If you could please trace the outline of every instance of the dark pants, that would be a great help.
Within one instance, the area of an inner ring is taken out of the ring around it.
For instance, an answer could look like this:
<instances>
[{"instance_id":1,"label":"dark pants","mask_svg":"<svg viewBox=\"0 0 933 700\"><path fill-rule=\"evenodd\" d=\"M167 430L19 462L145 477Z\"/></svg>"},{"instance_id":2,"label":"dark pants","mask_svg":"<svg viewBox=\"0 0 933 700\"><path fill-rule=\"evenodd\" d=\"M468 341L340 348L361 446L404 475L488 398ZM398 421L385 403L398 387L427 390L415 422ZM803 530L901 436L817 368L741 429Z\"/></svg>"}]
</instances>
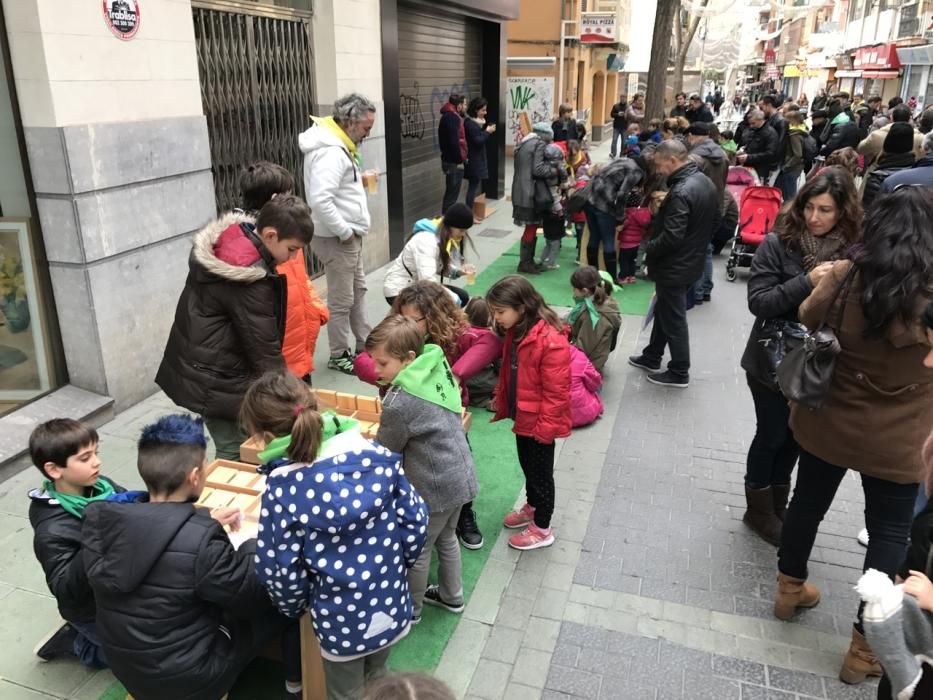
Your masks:
<instances>
[{"instance_id":1,"label":"dark pants","mask_svg":"<svg viewBox=\"0 0 933 700\"><path fill-rule=\"evenodd\" d=\"M468 178L468 185L466 193L465 202L472 212L474 206L475 198L479 193L483 182L484 181L478 178Z\"/></svg>"},{"instance_id":2,"label":"dark pants","mask_svg":"<svg viewBox=\"0 0 933 700\"><path fill-rule=\"evenodd\" d=\"M366 684L379 679L387 673L386 664L391 651L391 647L381 649L367 655L351 661L338 662L323 658L323 665L326 681L328 700L358 700L364 696Z\"/></svg>"},{"instance_id":3,"label":"dark pants","mask_svg":"<svg viewBox=\"0 0 933 700\"><path fill-rule=\"evenodd\" d=\"M77 632L73 646L74 654L83 666L94 669L101 669L109 667L95 623L78 623L70 622L71 627Z\"/></svg>"},{"instance_id":4,"label":"dark pants","mask_svg":"<svg viewBox=\"0 0 933 700\"><path fill-rule=\"evenodd\" d=\"M933 666L925 662L921 663L922 674L918 684L914 690L912 697L916 700L921 700L927 698L933 698ZM881 678L876 696L877 700L891 700L895 697L888 677L886 675Z\"/></svg>"},{"instance_id":5,"label":"dark pants","mask_svg":"<svg viewBox=\"0 0 933 700\"><path fill-rule=\"evenodd\" d=\"M614 216L587 204L585 210L589 232L587 247L588 255L596 255L601 243L604 253L615 253L616 237L616 220Z\"/></svg>"},{"instance_id":6,"label":"dark pants","mask_svg":"<svg viewBox=\"0 0 933 700\"><path fill-rule=\"evenodd\" d=\"M619 278L634 277L637 267L636 260L637 262L638 248L629 248L621 249L619 253L620 258L619 269Z\"/></svg>"},{"instance_id":7,"label":"dark pants","mask_svg":"<svg viewBox=\"0 0 933 700\"><path fill-rule=\"evenodd\" d=\"M756 432L748 451L745 484L748 489L761 489L776 485L785 485L791 483L791 476L799 454L799 447L788 424L790 412L787 400L780 392L771 389L747 374L746 378L754 403L757 423Z\"/></svg>"},{"instance_id":8,"label":"dark pants","mask_svg":"<svg viewBox=\"0 0 933 700\"><path fill-rule=\"evenodd\" d=\"M446 183L442 206L442 214L446 213L447 209L455 203L459 197L462 183L464 176L464 171L463 167L458 167L456 164L442 163L442 169L446 177Z\"/></svg>"},{"instance_id":9,"label":"dark pants","mask_svg":"<svg viewBox=\"0 0 933 700\"><path fill-rule=\"evenodd\" d=\"M655 293L657 297L654 320L649 344L645 348L642 353L643 357L653 364L660 364L666 345L670 348L671 359L667 369L674 375L685 380L688 376L690 364L689 336L686 316L686 286L674 286L670 287L657 285Z\"/></svg>"},{"instance_id":10,"label":"dark pants","mask_svg":"<svg viewBox=\"0 0 933 700\"><path fill-rule=\"evenodd\" d=\"M807 566L820 523L831 505L838 487L847 472L846 468L833 465L801 448L795 489L784 519L778 565L780 573L800 579L806 579L808 574ZM916 483L902 484L862 474L861 478L865 501L865 522L870 536L862 571L872 568L883 572L893 579L903 560L913 516L913 509L918 487Z\"/></svg>"},{"instance_id":11,"label":"dark pants","mask_svg":"<svg viewBox=\"0 0 933 700\"><path fill-rule=\"evenodd\" d=\"M240 445L248 438L236 422L228 419L204 416L204 422L215 445L215 458L220 459L238 461L240 457Z\"/></svg>"},{"instance_id":12,"label":"dark pants","mask_svg":"<svg viewBox=\"0 0 933 700\"><path fill-rule=\"evenodd\" d=\"M575 235L576 241L577 259L579 262L581 245L583 233L585 227L585 223L580 223L574 222Z\"/></svg>"},{"instance_id":13,"label":"dark pants","mask_svg":"<svg viewBox=\"0 0 933 700\"><path fill-rule=\"evenodd\" d=\"M784 202L787 202L794 198L796 194L800 171L792 173L781 171L778 175L775 181L775 186L781 190Z\"/></svg>"},{"instance_id":14,"label":"dark pants","mask_svg":"<svg viewBox=\"0 0 933 700\"><path fill-rule=\"evenodd\" d=\"M615 157L618 152L617 145L620 139L624 145L625 139L625 129L615 128L614 126L613 131L613 135L611 143L610 154L611 158Z\"/></svg>"},{"instance_id":15,"label":"dark pants","mask_svg":"<svg viewBox=\"0 0 933 700\"><path fill-rule=\"evenodd\" d=\"M519 461L526 481L526 495L528 504L535 508L534 522L539 528L548 529L554 511L555 491L554 474L553 476L555 443L543 444L531 437L515 436Z\"/></svg>"}]
</instances>

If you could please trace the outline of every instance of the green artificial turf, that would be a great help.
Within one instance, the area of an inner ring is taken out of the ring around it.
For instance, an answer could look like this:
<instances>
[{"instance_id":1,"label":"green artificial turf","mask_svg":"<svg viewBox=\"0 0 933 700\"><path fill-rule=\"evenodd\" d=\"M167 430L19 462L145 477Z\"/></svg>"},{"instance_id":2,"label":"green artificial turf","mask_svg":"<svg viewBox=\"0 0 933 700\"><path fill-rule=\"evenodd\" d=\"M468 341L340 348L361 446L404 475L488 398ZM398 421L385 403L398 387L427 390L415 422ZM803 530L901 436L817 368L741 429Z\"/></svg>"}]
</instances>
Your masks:
<instances>
[{"instance_id":1,"label":"green artificial turf","mask_svg":"<svg viewBox=\"0 0 933 700\"><path fill-rule=\"evenodd\" d=\"M576 254L575 238L565 237L562 242L562 246L558 258L559 270L547 271L537 275L521 275L531 281L549 305L566 307L572 305L572 291L569 280L577 266L574 262ZM484 295L493 284L506 275L515 274L518 263L520 243L516 243L478 274L475 285L464 287L471 296ZM654 291L654 284L645 280L639 280L634 284L622 286L614 295L622 313L632 315L646 315L651 297ZM540 256L544 239L539 235L536 253Z\"/></svg>"}]
</instances>

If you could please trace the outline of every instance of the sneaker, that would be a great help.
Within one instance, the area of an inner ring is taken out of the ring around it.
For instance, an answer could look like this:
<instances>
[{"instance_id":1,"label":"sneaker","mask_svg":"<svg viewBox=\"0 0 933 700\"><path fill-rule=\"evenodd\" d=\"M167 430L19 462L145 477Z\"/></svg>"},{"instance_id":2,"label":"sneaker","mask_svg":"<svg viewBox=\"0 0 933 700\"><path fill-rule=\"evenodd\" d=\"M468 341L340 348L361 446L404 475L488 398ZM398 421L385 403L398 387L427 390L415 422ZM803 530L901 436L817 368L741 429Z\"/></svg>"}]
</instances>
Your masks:
<instances>
[{"instance_id":1,"label":"sneaker","mask_svg":"<svg viewBox=\"0 0 933 700\"><path fill-rule=\"evenodd\" d=\"M345 351L342 355L330 358L327 365L328 368L350 375L355 375L355 372L353 362L353 358L349 351Z\"/></svg>"},{"instance_id":2,"label":"sneaker","mask_svg":"<svg viewBox=\"0 0 933 700\"><path fill-rule=\"evenodd\" d=\"M533 522L533 518L535 509L526 502L518 511L514 511L508 514L504 520L504 527L511 529L516 529L523 528L530 523Z\"/></svg>"},{"instance_id":3,"label":"sneaker","mask_svg":"<svg viewBox=\"0 0 933 700\"><path fill-rule=\"evenodd\" d=\"M579 257L580 256L576 257L574 261L574 265L580 266L581 262Z\"/></svg>"},{"instance_id":4,"label":"sneaker","mask_svg":"<svg viewBox=\"0 0 933 700\"><path fill-rule=\"evenodd\" d=\"M654 364L642 355L637 356L630 356L627 363L632 366L646 371L650 373L654 373L661 372L660 362Z\"/></svg>"},{"instance_id":5,"label":"sneaker","mask_svg":"<svg viewBox=\"0 0 933 700\"><path fill-rule=\"evenodd\" d=\"M678 388L684 388L688 387L689 383L688 377L681 375L677 375L668 370L660 373L653 374L647 377L647 381L657 385Z\"/></svg>"},{"instance_id":6,"label":"sneaker","mask_svg":"<svg viewBox=\"0 0 933 700\"><path fill-rule=\"evenodd\" d=\"M638 281L636 277L634 276L630 276L626 278L625 279L625 283L628 284L634 284Z\"/></svg>"},{"instance_id":7,"label":"sneaker","mask_svg":"<svg viewBox=\"0 0 933 700\"><path fill-rule=\"evenodd\" d=\"M869 536L867 528L864 528L859 531L857 535L857 539L858 543L867 548L869 544Z\"/></svg>"},{"instance_id":8,"label":"sneaker","mask_svg":"<svg viewBox=\"0 0 933 700\"><path fill-rule=\"evenodd\" d=\"M704 301L702 297L699 297L694 299L693 304L695 306L703 305Z\"/></svg>"},{"instance_id":9,"label":"sneaker","mask_svg":"<svg viewBox=\"0 0 933 700\"><path fill-rule=\"evenodd\" d=\"M543 270L551 271L560 269L560 265L556 263L550 263L543 266Z\"/></svg>"},{"instance_id":10,"label":"sneaker","mask_svg":"<svg viewBox=\"0 0 933 700\"><path fill-rule=\"evenodd\" d=\"M711 295L710 293L707 293L703 294L702 298L704 302L710 302L711 300Z\"/></svg>"},{"instance_id":11,"label":"sneaker","mask_svg":"<svg viewBox=\"0 0 933 700\"><path fill-rule=\"evenodd\" d=\"M456 604L452 604L445 601L440 597L439 588L436 584L427 588L424 595L424 603L443 608L449 612L457 614L464 610L464 603Z\"/></svg>"},{"instance_id":12,"label":"sneaker","mask_svg":"<svg viewBox=\"0 0 933 700\"><path fill-rule=\"evenodd\" d=\"M67 622L62 622L39 641L33 651L42 663L64 656L74 656L74 643L78 632Z\"/></svg>"},{"instance_id":13,"label":"sneaker","mask_svg":"<svg viewBox=\"0 0 933 700\"><path fill-rule=\"evenodd\" d=\"M520 550L531 550L550 546L554 543L555 539L553 532L553 528L541 529L532 522L521 532L509 537L508 544L512 548Z\"/></svg>"},{"instance_id":14,"label":"sneaker","mask_svg":"<svg viewBox=\"0 0 933 700\"><path fill-rule=\"evenodd\" d=\"M482 548L484 543L483 537L477 525L474 512L470 507L464 506L461 510L456 532L460 542L465 548L472 550L477 550Z\"/></svg>"},{"instance_id":15,"label":"sneaker","mask_svg":"<svg viewBox=\"0 0 933 700\"><path fill-rule=\"evenodd\" d=\"M413 626L419 625L422 619L422 616L420 615L415 616L413 615L410 621L410 625Z\"/></svg>"}]
</instances>

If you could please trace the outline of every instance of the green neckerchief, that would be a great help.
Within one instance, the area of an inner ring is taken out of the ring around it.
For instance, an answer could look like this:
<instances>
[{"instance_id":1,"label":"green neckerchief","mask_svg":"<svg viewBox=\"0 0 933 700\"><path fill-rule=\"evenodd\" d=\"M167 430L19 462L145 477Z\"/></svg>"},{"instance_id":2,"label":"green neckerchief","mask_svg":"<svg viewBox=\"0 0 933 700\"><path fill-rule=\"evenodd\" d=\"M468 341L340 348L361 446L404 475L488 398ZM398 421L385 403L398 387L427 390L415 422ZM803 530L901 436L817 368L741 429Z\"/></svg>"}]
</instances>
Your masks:
<instances>
[{"instance_id":1,"label":"green neckerchief","mask_svg":"<svg viewBox=\"0 0 933 700\"><path fill-rule=\"evenodd\" d=\"M360 422L355 419L339 415L332 411L326 411L321 414L323 422L323 429L321 447L319 452L324 450L324 445L335 436L346 432L358 426ZM263 464L285 457L291 440L290 434L274 439L267 444L264 450L259 453L258 457Z\"/></svg>"},{"instance_id":2,"label":"green neckerchief","mask_svg":"<svg viewBox=\"0 0 933 700\"><path fill-rule=\"evenodd\" d=\"M114 493L114 488L109 481L99 478L91 488L91 496L85 496L57 493L53 482L49 480L44 481L42 487L45 492L59 503L65 511L79 519L83 519L83 513L86 506L92 502L106 499Z\"/></svg>"},{"instance_id":3,"label":"green neckerchief","mask_svg":"<svg viewBox=\"0 0 933 700\"><path fill-rule=\"evenodd\" d=\"M411 395L438 405L459 415L462 411L460 389L442 350L439 346L430 343L425 345L422 353L400 371L390 384L398 386Z\"/></svg>"},{"instance_id":4,"label":"green neckerchief","mask_svg":"<svg viewBox=\"0 0 933 700\"><path fill-rule=\"evenodd\" d=\"M585 309L588 313L594 329L597 326L600 316L598 311L595 306L592 296L587 295L582 297L574 296L575 305L568 316L569 325L573 326L577 319Z\"/></svg>"},{"instance_id":5,"label":"green neckerchief","mask_svg":"<svg viewBox=\"0 0 933 700\"><path fill-rule=\"evenodd\" d=\"M605 270L599 270L598 272L600 277L611 286L613 294L621 289L615 282L610 274Z\"/></svg>"}]
</instances>

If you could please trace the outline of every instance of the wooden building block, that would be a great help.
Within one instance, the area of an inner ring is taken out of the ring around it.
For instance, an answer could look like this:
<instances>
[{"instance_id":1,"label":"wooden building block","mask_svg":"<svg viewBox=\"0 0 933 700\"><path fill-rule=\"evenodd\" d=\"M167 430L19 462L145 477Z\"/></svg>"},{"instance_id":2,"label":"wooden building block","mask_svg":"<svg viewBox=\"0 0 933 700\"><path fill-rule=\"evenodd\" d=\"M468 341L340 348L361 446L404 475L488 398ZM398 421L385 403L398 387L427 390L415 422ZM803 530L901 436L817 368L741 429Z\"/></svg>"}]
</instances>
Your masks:
<instances>
[{"instance_id":1,"label":"wooden building block","mask_svg":"<svg viewBox=\"0 0 933 700\"><path fill-rule=\"evenodd\" d=\"M260 464L259 454L265 447L265 443L255 435L247 439L240 447L240 460L245 463L250 464Z\"/></svg>"},{"instance_id":2,"label":"wooden building block","mask_svg":"<svg viewBox=\"0 0 933 700\"><path fill-rule=\"evenodd\" d=\"M337 407L337 392L332 390L316 389L315 392L317 398L318 404L321 409Z\"/></svg>"},{"instance_id":3,"label":"wooden building block","mask_svg":"<svg viewBox=\"0 0 933 700\"><path fill-rule=\"evenodd\" d=\"M381 402L377 397L357 396L356 403L357 410L373 414L380 412L381 406L380 407Z\"/></svg>"},{"instance_id":4,"label":"wooden building block","mask_svg":"<svg viewBox=\"0 0 933 700\"><path fill-rule=\"evenodd\" d=\"M309 612L300 617L301 660L302 664L302 682L303 700L326 700L327 692L322 660L319 643L314 633Z\"/></svg>"},{"instance_id":5,"label":"wooden building block","mask_svg":"<svg viewBox=\"0 0 933 700\"><path fill-rule=\"evenodd\" d=\"M352 411L357 409L356 395L347 393L337 392L336 395L336 407L339 409L350 410Z\"/></svg>"}]
</instances>

